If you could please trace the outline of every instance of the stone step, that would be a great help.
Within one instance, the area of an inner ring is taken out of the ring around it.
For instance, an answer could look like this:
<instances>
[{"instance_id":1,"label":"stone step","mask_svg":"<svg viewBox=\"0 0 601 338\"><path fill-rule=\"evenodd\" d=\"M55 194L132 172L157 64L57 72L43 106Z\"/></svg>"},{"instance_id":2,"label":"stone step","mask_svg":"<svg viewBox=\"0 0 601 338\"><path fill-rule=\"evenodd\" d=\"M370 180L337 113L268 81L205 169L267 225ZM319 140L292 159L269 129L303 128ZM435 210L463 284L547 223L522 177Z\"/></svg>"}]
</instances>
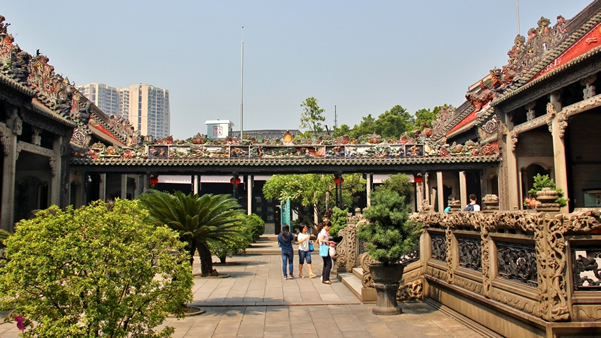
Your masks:
<instances>
[{"instance_id":1,"label":"stone step","mask_svg":"<svg viewBox=\"0 0 601 338\"><path fill-rule=\"evenodd\" d=\"M364 303L371 303L376 301L376 290L373 288L366 288L362 286L362 279L356 275L354 269L352 273L348 272L338 272L338 279L352 291L358 299Z\"/></svg>"},{"instance_id":2,"label":"stone step","mask_svg":"<svg viewBox=\"0 0 601 338\"><path fill-rule=\"evenodd\" d=\"M281 255L281 250L278 246L277 240L277 236L271 235L262 235L255 243L251 243L245 251L247 255ZM271 239L275 236L275 241Z\"/></svg>"},{"instance_id":3,"label":"stone step","mask_svg":"<svg viewBox=\"0 0 601 338\"><path fill-rule=\"evenodd\" d=\"M363 276L364 271L363 270L361 267L356 267L352 269L352 273L356 276L361 280Z\"/></svg>"},{"instance_id":4,"label":"stone step","mask_svg":"<svg viewBox=\"0 0 601 338\"><path fill-rule=\"evenodd\" d=\"M278 235L264 235L266 234L262 235L257 239L257 242L276 242L277 244L277 239Z\"/></svg>"}]
</instances>

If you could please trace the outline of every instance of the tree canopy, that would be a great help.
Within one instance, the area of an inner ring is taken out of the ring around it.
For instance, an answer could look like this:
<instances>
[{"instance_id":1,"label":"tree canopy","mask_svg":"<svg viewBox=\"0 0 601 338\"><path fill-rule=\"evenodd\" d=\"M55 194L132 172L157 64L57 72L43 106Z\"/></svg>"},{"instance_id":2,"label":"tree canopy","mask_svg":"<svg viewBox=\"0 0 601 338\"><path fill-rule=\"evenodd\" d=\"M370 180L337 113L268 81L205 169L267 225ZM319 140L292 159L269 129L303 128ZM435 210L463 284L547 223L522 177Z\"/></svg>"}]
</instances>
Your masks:
<instances>
[{"instance_id":1,"label":"tree canopy","mask_svg":"<svg viewBox=\"0 0 601 338\"><path fill-rule=\"evenodd\" d=\"M355 139L375 133L379 135L384 139L397 139L402 135L415 130L423 130L426 126L431 127L432 122L440 112L442 108L449 107L446 104L442 106L435 106L432 110L424 108L417 111L411 115L406 109L399 105L395 106L381 114L376 119L370 114L363 117L360 123L354 125L351 129L348 124L343 124L339 127L334 126L334 137L339 137L345 135Z\"/></svg>"},{"instance_id":2,"label":"tree canopy","mask_svg":"<svg viewBox=\"0 0 601 338\"><path fill-rule=\"evenodd\" d=\"M324 129L324 125L321 123L327 121L324 115L325 109L319 107L318 100L313 97L309 97L299 106L303 108L300 119L300 128L308 129L309 132L322 132Z\"/></svg>"},{"instance_id":3,"label":"tree canopy","mask_svg":"<svg viewBox=\"0 0 601 338\"><path fill-rule=\"evenodd\" d=\"M301 221L309 224L313 224L313 215L316 211L320 220L328 208L334 207L336 203L334 175L310 174L299 174L295 175L275 175L264 184L263 193L266 198L283 201L290 199L292 209L297 212ZM343 208L348 208L352 203L352 196L365 189L365 181L360 174L343 174L342 192L343 198L342 204ZM304 207L311 207L311 213L308 214L303 211Z\"/></svg>"}]
</instances>

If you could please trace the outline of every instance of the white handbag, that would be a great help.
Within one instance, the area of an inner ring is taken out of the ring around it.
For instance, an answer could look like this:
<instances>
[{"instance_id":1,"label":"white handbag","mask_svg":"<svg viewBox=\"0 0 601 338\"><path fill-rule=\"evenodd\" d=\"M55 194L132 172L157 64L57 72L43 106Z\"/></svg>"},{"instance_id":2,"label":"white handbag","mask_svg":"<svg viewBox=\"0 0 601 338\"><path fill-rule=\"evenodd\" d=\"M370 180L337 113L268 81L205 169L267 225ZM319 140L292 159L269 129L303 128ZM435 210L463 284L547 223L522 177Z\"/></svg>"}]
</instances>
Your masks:
<instances>
[{"instance_id":1,"label":"white handbag","mask_svg":"<svg viewBox=\"0 0 601 338\"><path fill-rule=\"evenodd\" d=\"M329 249L329 254L331 258L334 258L336 255L336 250L334 246L330 246Z\"/></svg>"}]
</instances>

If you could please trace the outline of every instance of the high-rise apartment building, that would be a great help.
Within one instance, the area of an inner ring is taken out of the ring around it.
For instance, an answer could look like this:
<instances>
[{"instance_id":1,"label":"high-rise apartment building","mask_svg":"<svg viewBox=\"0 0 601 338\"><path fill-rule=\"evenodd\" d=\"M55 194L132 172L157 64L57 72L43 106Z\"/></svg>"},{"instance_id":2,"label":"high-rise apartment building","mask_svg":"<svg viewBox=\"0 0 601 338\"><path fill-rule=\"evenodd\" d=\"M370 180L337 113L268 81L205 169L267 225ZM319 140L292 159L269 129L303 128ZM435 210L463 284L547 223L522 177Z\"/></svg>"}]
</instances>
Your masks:
<instances>
[{"instance_id":1,"label":"high-rise apartment building","mask_svg":"<svg viewBox=\"0 0 601 338\"><path fill-rule=\"evenodd\" d=\"M139 131L141 135L152 135L156 138L163 138L170 135L170 114L169 91L167 90L144 84L133 85L127 88L117 88L97 83L91 83L78 87L79 91L97 106L106 113L110 115L116 115L128 118L134 127Z\"/></svg>"}]
</instances>

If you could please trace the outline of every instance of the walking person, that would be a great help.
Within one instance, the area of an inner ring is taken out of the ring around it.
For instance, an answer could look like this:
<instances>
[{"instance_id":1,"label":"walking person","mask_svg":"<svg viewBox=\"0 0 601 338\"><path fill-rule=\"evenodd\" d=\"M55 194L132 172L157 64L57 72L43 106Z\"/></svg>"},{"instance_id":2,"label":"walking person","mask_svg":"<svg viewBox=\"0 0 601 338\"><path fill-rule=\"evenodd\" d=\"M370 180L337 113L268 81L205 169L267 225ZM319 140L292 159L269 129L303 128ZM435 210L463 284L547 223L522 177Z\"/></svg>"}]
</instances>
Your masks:
<instances>
[{"instance_id":1,"label":"walking person","mask_svg":"<svg viewBox=\"0 0 601 338\"><path fill-rule=\"evenodd\" d=\"M318 240L320 247L320 255L323 260L322 283L327 284L331 284L330 277L330 273L332 266L332 258L330 257L329 250L330 245L335 244L334 242L330 240L330 236L329 231L331 227L331 223L327 222L329 223L324 224L318 236Z\"/></svg>"},{"instance_id":2,"label":"walking person","mask_svg":"<svg viewBox=\"0 0 601 338\"><path fill-rule=\"evenodd\" d=\"M309 273L309 278L313 278L317 276L312 272L312 265L310 245L311 243L310 234L308 234L308 227L306 224L302 224L302 229L301 233L297 237L297 241L299 244L299 251L298 249L299 257L299 277L304 279L303 270L303 264L306 260Z\"/></svg>"},{"instance_id":3,"label":"walking person","mask_svg":"<svg viewBox=\"0 0 601 338\"><path fill-rule=\"evenodd\" d=\"M285 224L282 228L281 232L278 236L278 244L281 249L281 254L283 265L283 275L285 280L294 278L293 271L293 257L294 257L292 245L292 239L293 235L290 233L290 229L289 225ZM289 272L287 275L287 265L289 268Z\"/></svg>"}]
</instances>

